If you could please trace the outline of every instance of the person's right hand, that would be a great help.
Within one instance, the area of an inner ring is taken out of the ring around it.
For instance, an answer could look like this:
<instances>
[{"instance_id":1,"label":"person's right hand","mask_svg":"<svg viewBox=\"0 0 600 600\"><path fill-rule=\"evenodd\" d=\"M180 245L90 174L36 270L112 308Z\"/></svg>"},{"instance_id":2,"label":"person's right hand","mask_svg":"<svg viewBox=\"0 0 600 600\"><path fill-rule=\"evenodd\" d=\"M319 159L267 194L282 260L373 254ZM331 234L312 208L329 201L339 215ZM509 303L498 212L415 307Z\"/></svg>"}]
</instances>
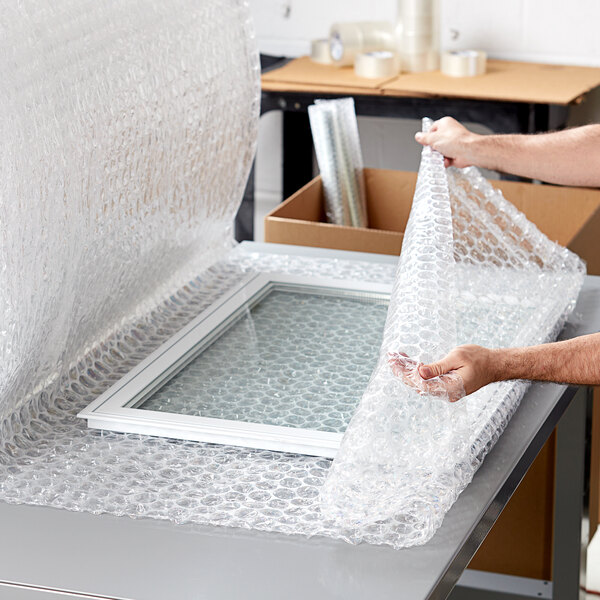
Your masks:
<instances>
[{"instance_id":1,"label":"person's right hand","mask_svg":"<svg viewBox=\"0 0 600 600\"><path fill-rule=\"evenodd\" d=\"M419 365L418 370L421 377L426 381L452 373L460 377L464 387L464 393L468 395L493 382L503 379L500 364L504 350L493 350L471 344L456 347L445 357L439 361L431 364Z\"/></svg>"},{"instance_id":2,"label":"person's right hand","mask_svg":"<svg viewBox=\"0 0 600 600\"><path fill-rule=\"evenodd\" d=\"M433 123L429 132L425 133L419 132L415 134L416 141L423 145L429 146L433 149L441 153L444 157L445 167L454 166L462 168L475 164L472 148L473 144L480 136L469 131L461 124L451 117L445 117Z\"/></svg>"}]
</instances>

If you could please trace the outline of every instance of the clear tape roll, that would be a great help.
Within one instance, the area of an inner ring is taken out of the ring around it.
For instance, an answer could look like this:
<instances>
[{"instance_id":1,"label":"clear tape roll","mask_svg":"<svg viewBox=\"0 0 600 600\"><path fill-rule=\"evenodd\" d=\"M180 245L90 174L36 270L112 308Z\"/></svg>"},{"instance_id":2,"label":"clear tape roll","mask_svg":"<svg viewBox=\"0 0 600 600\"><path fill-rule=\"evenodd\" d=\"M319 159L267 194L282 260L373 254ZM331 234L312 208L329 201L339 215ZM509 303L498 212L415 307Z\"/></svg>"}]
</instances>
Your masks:
<instances>
[{"instance_id":1,"label":"clear tape roll","mask_svg":"<svg viewBox=\"0 0 600 600\"><path fill-rule=\"evenodd\" d=\"M404 53L402 56L402 69L407 72L422 72L436 70L440 67L440 56L438 52L433 50L423 52L415 53Z\"/></svg>"},{"instance_id":2,"label":"clear tape roll","mask_svg":"<svg viewBox=\"0 0 600 600\"><path fill-rule=\"evenodd\" d=\"M443 74L453 77L470 77L482 75L486 72L486 66L487 56L485 52L477 50L465 50L461 51L447 51L441 54L441 70Z\"/></svg>"},{"instance_id":3,"label":"clear tape roll","mask_svg":"<svg viewBox=\"0 0 600 600\"><path fill-rule=\"evenodd\" d=\"M312 61L321 64L333 64L330 52L330 46L329 39L316 39L311 41L311 52L310 57Z\"/></svg>"},{"instance_id":4,"label":"clear tape roll","mask_svg":"<svg viewBox=\"0 0 600 600\"><path fill-rule=\"evenodd\" d=\"M337 23L332 25L330 31L330 53L333 63L338 66L352 66L358 53L385 50L395 50L396 43L393 24L385 22L357 22L355 23Z\"/></svg>"},{"instance_id":5,"label":"clear tape roll","mask_svg":"<svg viewBox=\"0 0 600 600\"><path fill-rule=\"evenodd\" d=\"M361 53L356 56L354 68L356 76L373 79L378 78L393 77L399 74L401 68L399 56L395 53L388 51L377 51L373 52Z\"/></svg>"}]
</instances>

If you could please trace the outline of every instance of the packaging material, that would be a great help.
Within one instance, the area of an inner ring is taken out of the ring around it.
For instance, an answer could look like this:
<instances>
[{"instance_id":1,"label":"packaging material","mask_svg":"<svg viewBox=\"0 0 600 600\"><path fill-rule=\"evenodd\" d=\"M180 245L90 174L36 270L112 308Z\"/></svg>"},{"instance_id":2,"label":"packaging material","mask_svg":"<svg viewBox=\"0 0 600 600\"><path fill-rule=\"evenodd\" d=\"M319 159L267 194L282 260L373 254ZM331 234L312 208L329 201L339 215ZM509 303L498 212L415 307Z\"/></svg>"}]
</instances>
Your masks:
<instances>
[{"instance_id":1,"label":"packaging material","mask_svg":"<svg viewBox=\"0 0 600 600\"><path fill-rule=\"evenodd\" d=\"M416 173L379 169L365 168L364 172L369 228L357 229L325 223L322 177L318 176L265 216L265 241L337 249L399 255L409 215L416 182ZM590 273L600 275L600 257L596 251L596 241L600 231L600 190L554 186L544 186L508 181L494 181L493 185L498 189L546 235L585 258Z\"/></svg>"},{"instance_id":2,"label":"packaging material","mask_svg":"<svg viewBox=\"0 0 600 600\"><path fill-rule=\"evenodd\" d=\"M350 66L354 64L355 56L360 53L383 50L395 50L396 46L394 27L390 22L353 22L351 23L337 23L332 25L330 29L330 53L334 64L339 67L344 66Z\"/></svg>"},{"instance_id":3,"label":"packaging material","mask_svg":"<svg viewBox=\"0 0 600 600\"><path fill-rule=\"evenodd\" d=\"M392 77L398 75L401 67L400 58L396 53L388 51L374 51L376 52L361 53L356 55L354 69L357 76L367 78L377 78Z\"/></svg>"},{"instance_id":4,"label":"packaging material","mask_svg":"<svg viewBox=\"0 0 600 600\"><path fill-rule=\"evenodd\" d=\"M317 39L311 41L311 52L310 57L313 62L321 64L333 64L333 62L330 54L329 43L329 39Z\"/></svg>"},{"instance_id":5,"label":"packaging material","mask_svg":"<svg viewBox=\"0 0 600 600\"><path fill-rule=\"evenodd\" d=\"M524 381L499 382L485 387L461 401L456 402L456 379L437 380L431 393L406 382L406 377L398 377L398 355L402 354L418 362L428 363L441 359L459 343L474 343L489 347L528 345L553 340L572 310L585 274L585 265L575 254L550 241L473 168L446 173L442 155L426 147L423 151L415 194L388 312L379 361L362 400L346 432L321 493L321 513L344 529L397 531L399 546L421 544L430 539L505 427L528 386Z\"/></svg>"},{"instance_id":6,"label":"packaging material","mask_svg":"<svg viewBox=\"0 0 600 600\"><path fill-rule=\"evenodd\" d=\"M465 79L448 77L439 71L434 71L419 73L405 73L400 77L384 83L381 88L384 95L398 96L437 97L454 97L472 99L566 105L580 100L581 96L600 85L600 69L591 67L543 64L493 60L488 60L485 76ZM334 85L336 81L332 76L329 85ZM408 70L403 59L403 71Z\"/></svg>"},{"instance_id":7,"label":"packaging material","mask_svg":"<svg viewBox=\"0 0 600 600\"><path fill-rule=\"evenodd\" d=\"M326 216L331 223L363 227L367 226L367 218L363 172L363 164L353 98L326 101L317 100L315 105L310 106L308 110L317 159L322 174L326 207Z\"/></svg>"},{"instance_id":8,"label":"packaging material","mask_svg":"<svg viewBox=\"0 0 600 600\"><path fill-rule=\"evenodd\" d=\"M308 57L301 57L291 61L282 67L262 74L262 86L263 90L314 92L318 94L332 93L341 97L356 94L380 95L382 84L395 80L389 77L376 79L365 78L357 76L353 68L340 68L330 65L317 64Z\"/></svg>"},{"instance_id":9,"label":"packaging material","mask_svg":"<svg viewBox=\"0 0 600 600\"><path fill-rule=\"evenodd\" d=\"M441 72L445 75L453 77L472 77L485 74L487 57L485 52L477 50L465 50L461 51L446 51L441 54Z\"/></svg>"},{"instance_id":10,"label":"packaging material","mask_svg":"<svg viewBox=\"0 0 600 600\"><path fill-rule=\"evenodd\" d=\"M393 269L383 264L224 251L232 242L231 225L253 156L258 117L258 61L245 3L206 1L78 3L61 0L49 4L5 2L0 70L3 82L0 215L2 231L0 297L3 305L0 437L0 500L91 512L276 531L288 534L323 535L400 547L424 541L471 472L455 473L437 510L429 504L438 481L414 502L420 522L432 513L423 534L416 535L414 521L389 520L377 527L340 527L339 516L325 518L318 498L331 464L319 458L89 430L76 414L251 270L393 282ZM561 323L579 276L554 269L561 258L568 267L577 259L546 240L472 170L453 173L450 182L456 282L461 294L451 299L463 318L456 318L456 339L494 343L538 341ZM417 353L421 339L440 350L451 342L452 311L442 289L452 293L452 278L436 263L449 260L447 193L438 158L426 155L407 250L418 242L425 204L435 210L433 255L405 252L400 272L415 273L419 291L427 288L427 258L441 278L435 309L440 330L420 329L417 342L404 337L402 350L423 361L428 353ZM508 384L461 404L432 404L433 422L453 405L450 422L464 441L464 410L474 426L484 424L492 442L508 414L497 424L494 399L502 399L510 410L525 386ZM327 489L343 490L344 456ZM424 435L424 461L447 435L433 441ZM495 338L479 319L491 314L498 319ZM425 473L415 471L412 485L417 489ZM344 504L344 520L352 517L353 506ZM422 397L410 395L414 407L422 408ZM503 230L502 215L515 225ZM370 481L357 478L359 492ZM497 210L494 230L489 210ZM476 239L483 230L496 236ZM522 240L537 242L530 249Z\"/></svg>"},{"instance_id":11,"label":"packaging material","mask_svg":"<svg viewBox=\"0 0 600 600\"><path fill-rule=\"evenodd\" d=\"M416 173L365 168L365 179L370 228L361 230L324 223L322 186L319 176L273 210L265 219L265 241L399 255L416 184ZM541 579L552 579L552 549L548 540L552 540L554 479L554 441L552 436L537 458L470 564L475 569ZM586 260L589 274L600 275L600 256L597 251L597 240L600 233L600 190L555 186L545 186L509 181L492 181L494 185L547 236L574 251ZM595 506L593 480L590 507Z\"/></svg>"},{"instance_id":12,"label":"packaging material","mask_svg":"<svg viewBox=\"0 0 600 600\"><path fill-rule=\"evenodd\" d=\"M322 515L319 496L331 465L329 460L289 454L91 430L75 415L153 350L221 296L249 272L272 272L393 283L394 266L380 263L247 252L241 246L167 298L159 307L126 323L112 335L91 344L82 359L65 374L55 395L42 390L3 422L0 451L0 499L11 502L48 505L73 510L236 527L305 535L325 535L355 543L362 541L399 547L418 541L402 523L390 521L374 527L345 528ZM478 190L490 191L474 171L454 174L458 192L466 182L477 182ZM469 337L478 324L467 318L464 330L456 333L459 340ZM484 297L495 311L500 302L492 287ZM525 238L529 240L531 226L517 212L515 222L526 225ZM477 415L483 404L475 399L472 410ZM473 193L474 208L485 195ZM459 307L477 305L463 297ZM543 277L534 269L536 283L544 283ZM506 284L506 279L498 279L498 286ZM458 223L472 222L461 217ZM489 196L498 202L495 192Z\"/></svg>"},{"instance_id":13,"label":"packaging material","mask_svg":"<svg viewBox=\"0 0 600 600\"><path fill-rule=\"evenodd\" d=\"M263 91L286 91L322 93L334 93L340 95L362 94L407 97L451 97L564 105L581 100L583 95L600 85L600 68L530 63L494 60L487 60L486 76L466 79L447 77L438 71L418 72L413 73L403 72L401 76L391 78L369 79L356 76L353 69L336 69L330 66L315 64L307 57L302 57L289 62L281 68L270 71L262 76Z\"/></svg>"},{"instance_id":14,"label":"packaging material","mask_svg":"<svg viewBox=\"0 0 600 600\"><path fill-rule=\"evenodd\" d=\"M439 9L438 0L398 0L398 8L397 15L398 23L395 30L397 47L400 53L404 70L410 72L417 72L435 70L439 68Z\"/></svg>"},{"instance_id":15,"label":"packaging material","mask_svg":"<svg viewBox=\"0 0 600 600\"><path fill-rule=\"evenodd\" d=\"M0 328L0 421L5 423L33 398L52 398L92 344L107 337L136 315L145 313L226 252L232 245L232 221L240 202L255 150L259 109L259 63L246 4L237 0L218 2L132 0L25 2L1 1L0 113L0 304L3 322ZM3 431L4 452L10 438L10 428ZM92 371L86 385L94 388Z\"/></svg>"}]
</instances>

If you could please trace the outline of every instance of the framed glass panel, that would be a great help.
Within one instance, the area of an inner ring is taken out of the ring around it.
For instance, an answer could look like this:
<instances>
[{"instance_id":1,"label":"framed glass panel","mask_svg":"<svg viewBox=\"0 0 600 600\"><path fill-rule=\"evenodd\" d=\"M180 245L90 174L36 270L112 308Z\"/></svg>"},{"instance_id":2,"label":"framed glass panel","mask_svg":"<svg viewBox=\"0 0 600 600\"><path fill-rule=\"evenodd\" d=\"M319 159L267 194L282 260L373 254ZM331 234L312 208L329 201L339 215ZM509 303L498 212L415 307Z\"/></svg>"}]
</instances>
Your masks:
<instances>
[{"instance_id":1,"label":"framed glass panel","mask_svg":"<svg viewBox=\"0 0 600 600\"><path fill-rule=\"evenodd\" d=\"M79 414L90 427L194 440L333 457L376 364L391 290L391 286L339 280L295 277L281 274L256 274L249 277L227 295L205 311Z\"/></svg>"}]
</instances>

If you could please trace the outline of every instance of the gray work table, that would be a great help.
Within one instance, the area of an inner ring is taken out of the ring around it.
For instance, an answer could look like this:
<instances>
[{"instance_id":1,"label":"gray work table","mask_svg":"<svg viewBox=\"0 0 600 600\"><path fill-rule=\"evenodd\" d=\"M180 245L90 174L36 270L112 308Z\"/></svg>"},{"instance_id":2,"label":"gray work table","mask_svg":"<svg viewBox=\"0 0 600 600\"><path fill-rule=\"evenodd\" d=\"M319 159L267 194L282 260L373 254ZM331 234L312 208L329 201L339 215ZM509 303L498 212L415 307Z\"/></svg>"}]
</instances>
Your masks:
<instances>
[{"instance_id":1,"label":"gray work table","mask_svg":"<svg viewBox=\"0 0 600 600\"><path fill-rule=\"evenodd\" d=\"M150 520L71 512L52 508L0 503L0 600L50 600L57 597L151 600L186 599L309 600L333 599L356 600L365 598L422 600L447 597L554 427L559 423L555 544L554 584L516 578L487 577L468 570L460 582L467 597L486 598L480 588L518 586L522 597L577 599L580 529L583 476L583 438L585 394L572 387L542 383L532 385L505 431L466 490L461 495L430 542L423 546L397 551L385 546L356 545L321 537L310 538L215 527L205 527ZM600 330L600 277L588 277L574 313L574 323L567 325L563 336L571 337ZM312 249L296 249L293 253L312 254ZM346 257L352 253L332 252L328 255Z\"/></svg>"}]
</instances>

